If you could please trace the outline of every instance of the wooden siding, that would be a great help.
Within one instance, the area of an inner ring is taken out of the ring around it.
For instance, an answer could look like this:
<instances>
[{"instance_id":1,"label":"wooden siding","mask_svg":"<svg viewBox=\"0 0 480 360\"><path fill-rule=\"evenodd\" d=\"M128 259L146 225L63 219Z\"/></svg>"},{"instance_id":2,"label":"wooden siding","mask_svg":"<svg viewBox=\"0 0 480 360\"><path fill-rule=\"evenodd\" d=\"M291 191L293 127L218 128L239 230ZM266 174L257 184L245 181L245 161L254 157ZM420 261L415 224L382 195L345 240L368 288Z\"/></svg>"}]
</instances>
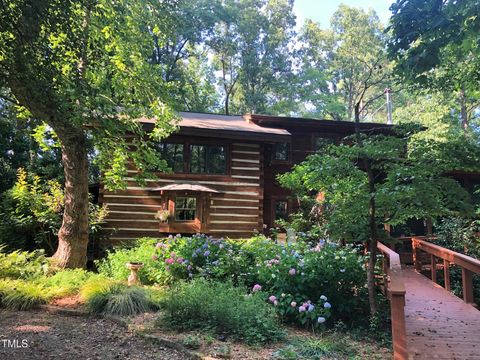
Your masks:
<instances>
[{"instance_id":1,"label":"wooden siding","mask_svg":"<svg viewBox=\"0 0 480 360\"><path fill-rule=\"evenodd\" d=\"M263 146L257 143L237 142L233 141L228 143L230 168L225 175L193 174L158 174L158 179L148 180L143 188L134 181L136 170L133 166L129 166L126 190L110 192L101 187L99 201L108 205L109 213L105 228L111 234L110 239L114 242L128 241L143 236L157 237L162 235L159 229L159 221L154 218L157 211L162 209L162 202L167 192L162 195L160 191L154 191L155 188L169 184L187 182L205 186L219 192L210 194L204 217L206 232L216 237L240 238L252 235L255 230L262 231L263 219Z\"/></svg>"}]
</instances>

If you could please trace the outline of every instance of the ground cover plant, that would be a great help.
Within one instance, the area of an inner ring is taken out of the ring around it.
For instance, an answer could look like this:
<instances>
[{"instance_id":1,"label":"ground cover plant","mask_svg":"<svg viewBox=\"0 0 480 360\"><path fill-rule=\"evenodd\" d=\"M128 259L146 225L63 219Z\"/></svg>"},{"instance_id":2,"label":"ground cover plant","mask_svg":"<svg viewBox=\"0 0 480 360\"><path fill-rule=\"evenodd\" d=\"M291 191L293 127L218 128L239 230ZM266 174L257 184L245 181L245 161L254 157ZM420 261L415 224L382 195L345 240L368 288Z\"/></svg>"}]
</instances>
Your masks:
<instances>
[{"instance_id":1,"label":"ground cover plant","mask_svg":"<svg viewBox=\"0 0 480 360\"><path fill-rule=\"evenodd\" d=\"M273 308L266 303L264 294L258 293L246 295L246 289L234 286L230 283L225 283L198 279L188 283L182 282L172 288L162 303L163 314L159 319L159 324L181 331L198 329L209 330L220 336L228 337L250 344L261 344L281 339L284 334Z\"/></svg>"}]
</instances>

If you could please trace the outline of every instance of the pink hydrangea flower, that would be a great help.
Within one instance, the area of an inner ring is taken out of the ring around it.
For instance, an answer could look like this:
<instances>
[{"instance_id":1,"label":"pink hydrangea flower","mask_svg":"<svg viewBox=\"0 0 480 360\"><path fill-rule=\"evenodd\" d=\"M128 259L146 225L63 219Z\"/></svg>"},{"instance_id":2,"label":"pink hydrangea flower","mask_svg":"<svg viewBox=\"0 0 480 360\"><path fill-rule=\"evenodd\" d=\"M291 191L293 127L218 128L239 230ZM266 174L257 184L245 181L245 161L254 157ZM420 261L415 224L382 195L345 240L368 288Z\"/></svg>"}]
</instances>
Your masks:
<instances>
[{"instance_id":1,"label":"pink hydrangea flower","mask_svg":"<svg viewBox=\"0 0 480 360\"><path fill-rule=\"evenodd\" d=\"M296 307L297 305L298 304L294 301L292 301L290 305L293 307Z\"/></svg>"},{"instance_id":2,"label":"pink hydrangea flower","mask_svg":"<svg viewBox=\"0 0 480 360\"><path fill-rule=\"evenodd\" d=\"M177 262L180 263L181 263L185 260L181 257L179 257L178 259L177 257Z\"/></svg>"},{"instance_id":3,"label":"pink hydrangea flower","mask_svg":"<svg viewBox=\"0 0 480 360\"><path fill-rule=\"evenodd\" d=\"M289 275L294 276L296 274L296 270L297 269L293 268L289 270Z\"/></svg>"},{"instance_id":4,"label":"pink hydrangea flower","mask_svg":"<svg viewBox=\"0 0 480 360\"><path fill-rule=\"evenodd\" d=\"M306 311L305 305L304 307L303 305L299 307L299 312L301 313Z\"/></svg>"},{"instance_id":5,"label":"pink hydrangea flower","mask_svg":"<svg viewBox=\"0 0 480 360\"><path fill-rule=\"evenodd\" d=\"M262 290L262 286L258 284L255 284L252 289L253 292L261 291Z\"/></svg>"},{"instance_id":6,"label":"pink hydrangea flower","mask_svg":"<svg viewBox=\"0 0 480 360\"><path fill-rule=\"evenodd\" d=\"M169 258L164 261L168 264L172 264L176 261L172 258Z\"/></svg>"},{"instance_id":7,"label":"pink hydrangea flower","mask_svg":"<svg viewBox=\"0 0 480 360\"><path fill-rule=\"evenodd\" d=\"M276 296L272 295L269 297L269 301L273 303L277 300Z\"/></svg>"}]
</instances>

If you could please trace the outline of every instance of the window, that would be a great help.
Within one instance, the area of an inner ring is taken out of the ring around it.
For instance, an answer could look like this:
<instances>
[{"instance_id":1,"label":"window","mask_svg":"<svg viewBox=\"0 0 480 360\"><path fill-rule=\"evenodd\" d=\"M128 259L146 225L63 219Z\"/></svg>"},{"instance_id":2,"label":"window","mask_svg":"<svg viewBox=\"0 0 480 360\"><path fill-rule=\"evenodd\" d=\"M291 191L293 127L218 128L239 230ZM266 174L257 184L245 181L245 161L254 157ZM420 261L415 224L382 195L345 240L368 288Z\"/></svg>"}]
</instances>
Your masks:
<instances>
[{"instance_id":1,"label":"window","mask_svg":"<svg viewBox=\"0 0 480 360\"><path fill-rule=\"evenodd\" d=\"M283 200L279 200L281 201L275 201L275 207L274 205L275 215L275 221L283 220L287 220L288 218L288 205L287 201Z\"/></svg>"},{"instance_id":2,"label":"window","mask_svg":"<svg viewBox=\"0 0 480 360\"><path fill-rule=\"evenodd\" d=\"M175 221L191 221L195 220L196 216L196 197L177 197L175 200Z\"/></svg>"},{"instance_id":3,"label":"window","mask_svg":"<svg viewBox=\"0 0 480 360\"><path fill-rule=\"evenodd\" d=\"M313 147L314 145L314 151L321 151L325 149L328 145L336 143L334 142L336 141L332 138L324 137L315 137Z\"/></svg>"},{"instance_id":4,"label":"window","mask_svg":"<svg viewBox=\"0 0 480 360\"><path fill-rule=\"evenodd\" d=\"M281 161L288 161L289 159L289 144L287 143L276 143L274 146L274 160Z\"/></svg>"},{"instance_id":5,"label":"window","mask_svg":"<svg viewBox=\"0 0 480 360\"><path fill-rule=\"evenodd\" d=\"M159 143L157 148L160 155L162 159L166 161L169 168L175 173L180 173L184 171L184 144L166 143Z\"/></svg>"},{"instance_id":6,"label":"window","mask_svg":"<svg viewBox=\"0 0 480 360\"><path fill-rule=\"evenodd\" d=\"M193 173L222 174L226 174L226 150L224 146L210 145L190 145L190 172Z\"/></svg>"}]
</instances>

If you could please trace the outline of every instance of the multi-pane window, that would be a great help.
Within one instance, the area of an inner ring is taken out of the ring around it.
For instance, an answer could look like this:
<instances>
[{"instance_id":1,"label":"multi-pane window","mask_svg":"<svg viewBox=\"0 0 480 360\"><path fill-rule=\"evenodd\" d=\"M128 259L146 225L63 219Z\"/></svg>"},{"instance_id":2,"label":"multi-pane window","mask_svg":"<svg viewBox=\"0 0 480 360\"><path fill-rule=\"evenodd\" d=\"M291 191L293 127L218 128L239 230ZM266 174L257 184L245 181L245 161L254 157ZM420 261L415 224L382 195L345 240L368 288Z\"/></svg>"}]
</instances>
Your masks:
<instances>
[{"instance_id":1,"label":"multi-pane window","mask_svg":"<svg viewBox=\"0 0 480 360\"><path fill-rule=\"evenodd\" d=\"M333 138L323 137L315 137L314 140L314 151L320 151L324 150L327 146L335 143L335 141Z\"/></svg>"},{"instance_id":2,"label":"multi-pane window","mask_svg":"<svg viewBox=\"0 0 480 360\"><path fill-rule=\"evenodd\" d=\"M190 145L190 172L193 173L222 174L226 174L226 149L224 146L212 145Z\"/></svg>"},{"instance_id":3,"label":"multi-pane window","mask_svg":"<svg viewBox=\"0 0 480 360\"><path fill-rule=\"evenodd\" d=\"M274 146L274 160L281 161L288 161L289 159L289 144L287 143L276 143Z\"/></svg>"},{"instance_id":4,"label":"multi-pane window","mask_svg":"<svg viewBox=\"0 0 480 360\"><path fill-rule=\"evenodd\" d=\"M190 221L195 220L196 214L196 197L176 197L175 202L175 221Z\"/></svg>"},{"instance_id":5,"label":"multi-pane window","mask_svg":"<svg viewBox=\"0 0 480 360\"><path fill-rule=\"evenodd\" d=\"M157 148L161 158L166 161L169 168L175 173L180 173L184 171L184 144L168 143L159 143Z\"/></svg>"},{"instance_id":6,"label":"multi-pane window","mask_svg":"<svg viewBox=\"0 0 480 360\"><path fill-rule=\"evenodd\" d=\"M275 201L274 209L275 211L275 221L283 220L287 220L288 218L288 202L284 200Z\"/></svg>"}]
</instances>

